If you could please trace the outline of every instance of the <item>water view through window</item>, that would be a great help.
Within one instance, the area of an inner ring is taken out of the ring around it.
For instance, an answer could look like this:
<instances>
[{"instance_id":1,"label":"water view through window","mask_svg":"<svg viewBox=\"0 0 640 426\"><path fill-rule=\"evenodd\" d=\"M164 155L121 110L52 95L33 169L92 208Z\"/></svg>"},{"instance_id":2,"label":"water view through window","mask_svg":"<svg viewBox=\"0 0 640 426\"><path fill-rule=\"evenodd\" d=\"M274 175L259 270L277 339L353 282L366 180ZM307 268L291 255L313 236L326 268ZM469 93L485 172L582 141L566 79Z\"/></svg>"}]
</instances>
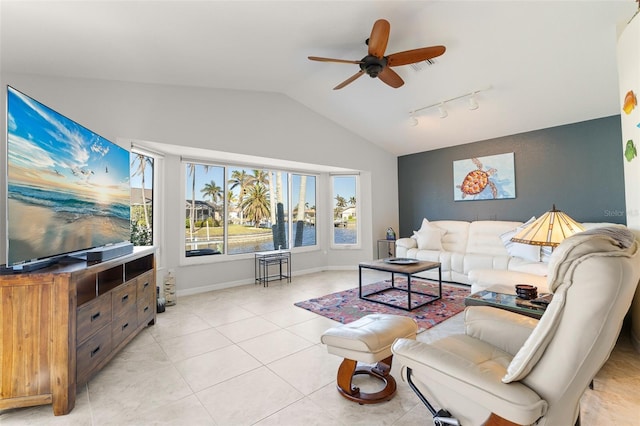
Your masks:
<instances>
[{"instance_id":1,"label":"water view through window","mask_svg":"<svg viewBox=\"0 0 640 426\"><path fill-rule=\"evenodd\" d=\"M186 163L186 193L185 248L187 257L223 254L237 254L316 245L315 215L316 187L316 176L295 174L287 172L229 166L210 166L202 164Z\"/></svg>"},{"instance_id":2,"label":"water view through window","mask_svg":"<svg viewBox=\"0 0 640 426\"><path fill-rule=\"evenodd\" d=\"M357 201L356 197L357 191L357 176L353 175L337 175L332 177L333 199L333 223L334 227L333 238L334 245L353 245L358 243L357 208Z\"/></svg>"}]
</instances>

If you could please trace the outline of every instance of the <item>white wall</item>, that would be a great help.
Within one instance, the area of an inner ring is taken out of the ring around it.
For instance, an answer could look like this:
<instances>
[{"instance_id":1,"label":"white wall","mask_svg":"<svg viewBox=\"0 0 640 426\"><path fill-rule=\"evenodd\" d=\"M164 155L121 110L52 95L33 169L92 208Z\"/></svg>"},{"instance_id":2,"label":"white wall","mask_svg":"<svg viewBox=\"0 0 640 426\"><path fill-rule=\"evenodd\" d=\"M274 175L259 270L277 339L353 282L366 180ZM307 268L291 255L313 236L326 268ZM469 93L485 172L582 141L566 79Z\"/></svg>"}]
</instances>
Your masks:
<instances>
[{"instance_id":1,"label":"white wall","mask_svg":"<svg viewBox=\"0 0 640 426\"><path fill-rule=\"evenodd\" d=\"M626 27L619 38L617 48L620 94L620 104L622 109L626 93L632 89L640 100L640 15L636 15ZM625 197L627 212L627 225L640 239L640 155L631 161L624 160L625 192ZM621 113L623 153L628 140L633 140L637 149L640 150L640 110L640 106L636 106L630 114ZM632 309L632 341L637 351L640 352L640 286L634 298Z\"/></svg>"},{"instance_id":2,"label":"white wall","mask_svg":"<svg viewBox=\"0 0 640 426\"><path fill-rule=\"evenodd\" d=\"M355 267L359 261L372 259L375 255L376 240L383 237L388 226L398 229L397 157L317 114L282 94L155 85L5 73L1 76L3 105L6 105L6 84L10 85L114 142L140 140L344 168L361 172L362 250L330 250L328 235L320 238L322 245L319 251L295 254L292 263L294 272ZM155 188L164 197L165 211L164 226L160 231L164 243L161 267L175 268L178 292L182 294L233 283L252 282L254 273L253 261L248 259L191 266L180 266L178 261L183 245L184 200L180 198L180 162L178 156L170 155L164 159L165 175L168 179ZM2 132L1 178L2 200L6 198L6 132ZM5 259L6 242L0 246L0 259ZM0 223L6 223L6 212L2 209ZM0 116L4 130L6 116L3 112ZM327 188L325 202L329 203L330 195Z\"/></svg>"}]
</instances>

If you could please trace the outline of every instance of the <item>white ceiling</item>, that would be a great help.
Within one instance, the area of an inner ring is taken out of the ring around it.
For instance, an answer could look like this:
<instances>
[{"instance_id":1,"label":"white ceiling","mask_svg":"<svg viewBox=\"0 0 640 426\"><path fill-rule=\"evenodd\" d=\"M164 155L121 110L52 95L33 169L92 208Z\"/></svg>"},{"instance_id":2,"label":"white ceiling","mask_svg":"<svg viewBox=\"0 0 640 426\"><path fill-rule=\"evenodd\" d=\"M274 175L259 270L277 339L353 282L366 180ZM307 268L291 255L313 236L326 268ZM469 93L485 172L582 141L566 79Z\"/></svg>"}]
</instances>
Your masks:
<instances>
[{"instance_id":1,"label":"white ceiling","mask_svg":"<svg viewBox=\"0 0 640 426\"><path fill-rule=\"evenodd\" d=\"M402 155L618 114L619 106L616 61L616 37L619 26L629 21L638 7L634 0L583 1L216 1L56 1L0 0L0 71L74 77L273 92L282 93L392 153ZM399 90L364 76L342 90L332 91L333 87L358 71L358 65L308 61L308 55L357 60L367 55L365 42L376 19L386 18L392 26L386 54L421 47L444 44L448 50L431 65L418 72L407 66L393 68L406 82ZM471 111L465 98L448 104L449 116L442 120L436 107L421 112L419 126L411 127L408 112L488 86L493 88L478 95L479 109Z\"/></svg>"}]
</instances>

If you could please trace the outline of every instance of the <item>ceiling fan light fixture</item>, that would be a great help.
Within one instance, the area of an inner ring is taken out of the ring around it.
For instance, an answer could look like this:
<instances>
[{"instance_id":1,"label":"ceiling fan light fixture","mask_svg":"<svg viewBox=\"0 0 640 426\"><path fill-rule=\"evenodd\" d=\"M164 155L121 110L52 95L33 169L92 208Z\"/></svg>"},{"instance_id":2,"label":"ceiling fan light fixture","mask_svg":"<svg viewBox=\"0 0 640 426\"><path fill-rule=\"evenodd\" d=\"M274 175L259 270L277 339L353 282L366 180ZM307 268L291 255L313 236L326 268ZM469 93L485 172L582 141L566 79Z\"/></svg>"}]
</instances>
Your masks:
<instances>
[{"instance_id":1,"label":"ceiling fan light fixture","mask_svg":"<svg viewBox=\"0 0 640 426\"><path fill-rule=\"evenodd\" d=\"M440 118L444 119L445 118L448 116L448 113L445 107L445 103L441 103L438 108L440 116Z\"/></svg>"}]
</instances>

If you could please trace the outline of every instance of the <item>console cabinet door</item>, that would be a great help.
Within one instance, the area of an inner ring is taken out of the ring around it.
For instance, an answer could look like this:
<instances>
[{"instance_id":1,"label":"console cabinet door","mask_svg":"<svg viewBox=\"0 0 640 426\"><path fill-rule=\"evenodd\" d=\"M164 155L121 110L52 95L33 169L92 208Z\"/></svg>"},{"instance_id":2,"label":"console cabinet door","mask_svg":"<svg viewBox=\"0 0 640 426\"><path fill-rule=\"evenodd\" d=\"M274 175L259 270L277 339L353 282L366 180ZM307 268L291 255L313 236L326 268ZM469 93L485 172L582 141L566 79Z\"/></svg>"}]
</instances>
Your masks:
<instances>
[{"instance_id":1,"label":"console cabinet door","mask_svg":"<svg viewBox=\"0 0 640 426\"><path fill-rule=\"evenodd\" d=\"M53 310L53 281L36 283L16 279L13 285L1 285L0 290L0 324L2 336L0 351L0 358L2 362L2 373L0 387L0 397L5 398L28 397L51 393L50 373L51 358L50 343L53 340L51 318Z\"/></svg>"}]
</instances>

